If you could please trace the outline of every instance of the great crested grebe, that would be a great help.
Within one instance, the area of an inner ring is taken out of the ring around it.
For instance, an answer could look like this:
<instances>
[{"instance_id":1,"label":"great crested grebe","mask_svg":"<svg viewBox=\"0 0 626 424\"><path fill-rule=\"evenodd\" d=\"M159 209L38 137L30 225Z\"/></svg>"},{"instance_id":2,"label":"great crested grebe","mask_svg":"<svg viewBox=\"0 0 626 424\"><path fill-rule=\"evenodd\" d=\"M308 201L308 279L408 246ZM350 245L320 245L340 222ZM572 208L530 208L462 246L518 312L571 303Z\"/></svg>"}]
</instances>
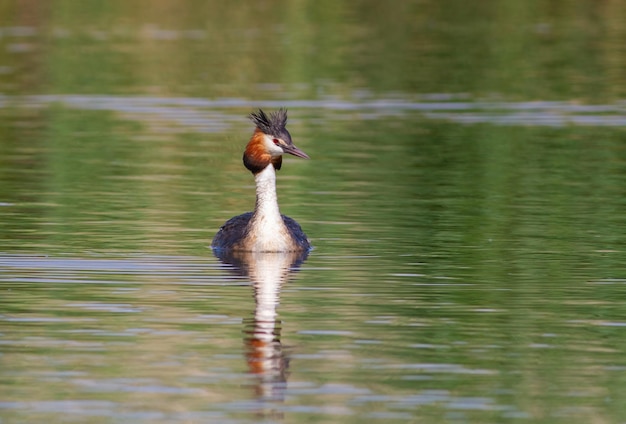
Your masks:
<instances>
[{"instance_id":1,"label":"great crested grebe","mask_svg":"<svg viewBox=\"0 0 626 424\"><path fill-rule=\"evenodd\" d=\"M282 108L268 116L261 110L250 114L250 118L256 126L253 134L244 152L243 159L244 166L254 174L256 186L256 202L254 211L233 217L222 226L212 241L212 249L228 249L240 251L271 252L291 252L309 250L311 246L308 239L297 222L291 218L280 214L276 192L276 171L281 168L283 154L288 153L295 156L308 159L308 155L293 145L290 134L285 127L287 120L287 111Z\"/></svg>"}]
</instances>

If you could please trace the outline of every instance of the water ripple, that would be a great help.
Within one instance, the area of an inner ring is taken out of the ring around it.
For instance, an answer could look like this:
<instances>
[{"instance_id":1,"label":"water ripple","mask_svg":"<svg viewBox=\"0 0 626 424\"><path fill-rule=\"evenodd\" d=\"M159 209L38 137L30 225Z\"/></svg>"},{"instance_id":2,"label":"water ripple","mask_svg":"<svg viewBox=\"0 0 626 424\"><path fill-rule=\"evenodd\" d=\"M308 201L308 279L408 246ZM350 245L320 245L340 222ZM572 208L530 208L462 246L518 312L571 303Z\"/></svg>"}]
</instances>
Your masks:
<instances>
[{"instance_id":1,"label":"water ripple","mask_svg":"<svg viewBox=\"0 0 626 424\"><path fill-rule=\"evenodd\" d=\"M362 113L373 119L391 114L400 114L408 112L418 113L424 119L449 121L464 124L486 123L499 125L564 127L568 125L591 126L626 126L626 101L620 101L610 105L588 105L565 101L548 101L516 102L494 101L440 94L423 95L404 99L343 100L334 98L309 100L263 100L259 101L237 98L208 99L183 97L147 97L92 95L67 95L60 95L0 96L0 107L18 106L25 108L39 108L54 104L62 104L68 107L86 110L112 110L141 120L148 118L156 122L160 119L200 132L221 132L230 128L233 122L239 122L241 117L218 112L214 109L244 108L249 109L261 107L275 108L282 107L301 109L320 109Z\"/></svg>"}]
</instances>

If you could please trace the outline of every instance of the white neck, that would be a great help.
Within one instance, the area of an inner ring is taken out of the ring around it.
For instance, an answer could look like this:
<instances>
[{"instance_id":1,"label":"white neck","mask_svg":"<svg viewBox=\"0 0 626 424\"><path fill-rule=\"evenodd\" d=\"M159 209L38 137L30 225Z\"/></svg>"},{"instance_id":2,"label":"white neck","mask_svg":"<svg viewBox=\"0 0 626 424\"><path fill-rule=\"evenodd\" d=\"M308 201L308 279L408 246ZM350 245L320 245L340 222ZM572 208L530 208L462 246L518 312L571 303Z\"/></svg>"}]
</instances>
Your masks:
<instances>
[{"instance_id":1,"label":"white neck","mask_svg":"<svg viewBox=\"0 0 626 424\"><path fill-rule=\"evenodd\" d=\"M278 204L276 190L276 173L274 167L270 164L262 171L255 175L256 191L256 196L255 215L266 215L267 217L280 218L280 214Z\"/></svg>"},{"instance_id":2,"label":"white neck","mask_svg":"<svg viewBox=\"0 0 626 424\"><path fill-rule=\"evenodd\" d=\"M257 251L280 251L285 250L289 245L290 237L285 226L279 210L276 192L276 173L274 167L270 164L262 171L255 175L256 189L256 204L254 213L251 222L251 231Z\"/></svg>"}]
</instances>

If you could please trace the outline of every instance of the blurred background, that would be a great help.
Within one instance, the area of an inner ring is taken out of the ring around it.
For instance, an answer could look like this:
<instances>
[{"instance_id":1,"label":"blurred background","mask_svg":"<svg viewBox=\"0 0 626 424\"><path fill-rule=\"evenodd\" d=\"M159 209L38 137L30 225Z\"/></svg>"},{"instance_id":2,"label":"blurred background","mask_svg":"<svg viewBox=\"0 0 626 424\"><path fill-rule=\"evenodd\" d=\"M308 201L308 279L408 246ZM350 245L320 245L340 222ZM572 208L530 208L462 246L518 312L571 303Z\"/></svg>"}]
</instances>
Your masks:
<instances>
[{"instance_id":1,"label":"blurred background","mask_svg":"<svg viewBox=\"0 0 626 424\"><path fill-rule=\"evenodd\" d=\"M117 230L111 225L104 229L86 215L114 214L119 237L134 233L128 242L157 246L149 233L137 238L137 231L162 231L156 238L194 227L206 238L231 214L250 207L250 187L237 191L251 180L238 161L251 129L245 116L256 107L291 109L290 127L298 143L316 160L288 166L285 178L301 177L293 191L288 184L281 201L310 220L323 215L336 221L359 213L380 224L399 214L389 231L413 224L401 220L420 211L405 208L408 196L425 200L440 190L437 172L456 173L468 197L475 198L486 182L502 197L520 196L504 180L519 182L520 167L535 166L528 176L539 184L554 177L554 168L572 175L593 180L616 196L622 193L606 170L611 158L623 159L621 148L597 149L598 144L621 143L622 132L614 128L624 126L624 4L612 1L539 1L506 3L487 1L470 5L460 2L401 1L391 5L368 1L346 2L266 1L236 4L185 1L115 2L56 2L4 1L0 3L0 162L0 196L9 209L1 209L4 239L22 249L24 238L51 244L53 236L35 220L44 213L61 234L64 227L89 218L91 231L81 231L86 248L109 241L107 233L95 241L93 232ZM339 184L356 185L383 178L377 210L351 211L356 200L372 201L373 190L347 204L319 194ZM596 158L582 163L572 162L567 155ZM140 230L135 217L154 221ZM432 218L422 222L430 228ZM571 152L562 152L563 142Z\"/></svg>"},{"instance_id":2,"label":"blurred background","mask_svg":"<svg viewBox=\"0 0 626 424\"><path fill-rule=\"evenodd\" d=\"M512 100L571 100L600 102L621 99L624 94L623 68L624 4L614 1L535 1L506 3L486 1L470 5L453 1L403 1L387 6L375 1L264 2L229 4L187 1L87 2L56 1L50 2L2 1L2 91L6 94L113 94L215 98L276 99L318 99L330 96L352 99L360 93L389 96L431 93L462 93L478 97L500 95Z\"/></svg>"}]
</instances>

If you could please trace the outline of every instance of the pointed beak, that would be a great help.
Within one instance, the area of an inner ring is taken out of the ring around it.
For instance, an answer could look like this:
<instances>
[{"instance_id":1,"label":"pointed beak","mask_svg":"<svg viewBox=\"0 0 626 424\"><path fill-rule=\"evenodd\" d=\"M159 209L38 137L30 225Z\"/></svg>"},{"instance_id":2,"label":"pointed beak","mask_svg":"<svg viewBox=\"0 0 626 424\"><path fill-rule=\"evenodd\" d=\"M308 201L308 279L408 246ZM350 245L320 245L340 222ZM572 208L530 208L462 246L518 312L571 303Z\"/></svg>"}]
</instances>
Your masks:
<instances>
[{"instance_id":1,"label":"pointed beak","mask_svg":"<svg viewBox=\"0 0 626 424\"><path fill-rule=\"evenodd\" d=\"M291 144L292 145L288 145L282 146L284 152L301 158L308 159L309 159L309 156L304 152L296 147L295 145Z\"/></svg>"}]
</instances>

